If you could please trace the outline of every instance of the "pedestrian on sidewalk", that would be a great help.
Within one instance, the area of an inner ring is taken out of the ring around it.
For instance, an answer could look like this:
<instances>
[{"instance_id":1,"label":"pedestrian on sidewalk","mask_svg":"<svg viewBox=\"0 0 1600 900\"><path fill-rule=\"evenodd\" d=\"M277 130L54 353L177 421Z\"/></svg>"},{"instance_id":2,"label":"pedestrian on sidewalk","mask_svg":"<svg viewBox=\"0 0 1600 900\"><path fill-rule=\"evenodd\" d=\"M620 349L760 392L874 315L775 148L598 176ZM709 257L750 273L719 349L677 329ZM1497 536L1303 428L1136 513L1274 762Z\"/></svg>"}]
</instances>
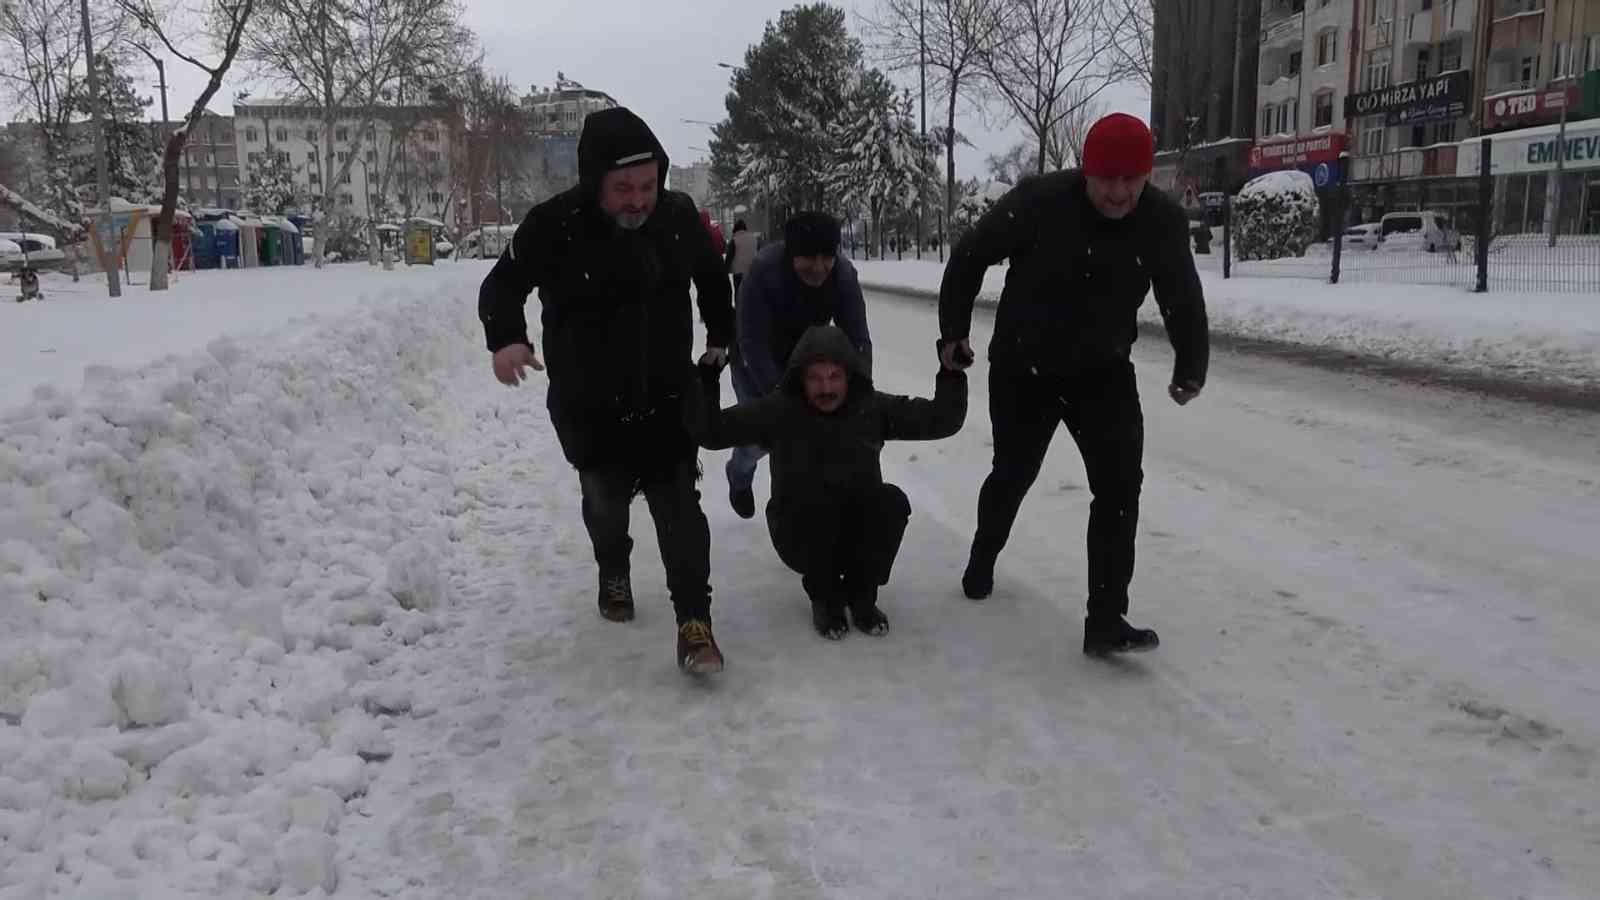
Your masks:
<instances>
[{"instance_id":1,"label":"pedestrian on sidewalk","mask_svg":"<svg viewBox=\"0 0 1600 900\"><path fill-rule=\"evenodd\" d=\"M729 283L690 196L661 188L668 171L668 157L647 125L625 107L588 114L578 144L580 184L531 209L481 286L479 310L497 379L510 387L523 382L526 368L543 369L527 330L524 307L529 292L538 287L549 384L547 407L566 459L579 471L583 515L599 569L599 612L607 621L628 622L636 615L630 576L629 506L642 492L655 524L678 628L676 663L690 673L720 672L724 662L710 625L709 528L699 502L697 448L681 420L683 368L691 357L694 327L688 286L692 278L707 333L703 362L722 365L734 330Z\"/></svg>"},{"instance_id":2,"label":"pedestrian on sidewalk","mask_svg":"<svg viewBox=\"0 0 1600 900\"><path fill-rule=\"evenodd\" d=\"M802 336L811 326L835 323L843 330L867 372L871 370L871 343L863 296L855 268L848 259L837 258L841 229L837 220L823 212L800 212L785 224L784 240L767 245L755 257L748 276L740 288L737 303L737 338L733 354L732 384L739 402L753 401L776 390L784 374L784 367ZM731 506L741 519L755 516L753 482L758 463L766 451L758 446L738 446L726 466Z\"/></svg>"},{"instance_id":3,"label":"pedestrian on sidewalk","mask_svg":"<svg viewBox=\"0 0 1600 900\"><path fill-rule=\"evenodd\" d=\"M1083 650L1092 655L1154 649L1160 643L1155 631L1133 627L1127 622L1141 484L1144 427L1130 350L1137 336L1136 312L1151 287L1177 357L1167 394L1180 406L1198 397L1206 378L1209 342L1204 298L1188 242L1188 222L1181 206L1148 182L1153 166L1153 138L1143 122L1123 113L1097 120L1086 137L1082 168L1028 178L1009 191L955 248L944 274L940 295L941 358L946 365L970 366L974 358L969 339L973 306L988 266L1010 260L989 349L989 400L994 443L993 468L980 490L977 527L961 586L969 599L985 599L993 590L995 564L1059 423L1065 423L1082 456L1092 496L1087 535L1088 600Z\"/></svg>"},{"instance_id":4,"label":"pedestrian on sidewalk","mask_svg":"<svg viewBox=\"0 0 1600 900\"><path fill-rule=\"evenodd\" d=\"M741 218L734 222L732 237L727 246L725 260L728 270L732 277L736 303L737 293L755 258L758 248L757 238L754 232L750 231L746 222Z\"/></svg>"},{"instance_id":5,"label":"pedestrian on sidewalk","mask_svg":"<svg viewBox=\"0 0 1600 900\"><path fill-rule=\"evenodd\" d=\"M802 576L802 585L811 603L814 627L823 637L838 640L849 631L846 609L857 630L874 635L888 634L888 619L878 606L878 588L888 583L911 510L904 491L883 481L879 458L885 442L895 440L938 440L957 433L966 419L967 385L965 373L951 366L938 370L933 400L908 398L875 391L865 361L844 329L824 325L807 330L792 353L778 391L720 410L720 368L709 363L698 366L700 394L686 390L685 419L705 449L757 444L770 448L773 492L766 509L769 532L781 560Z\"/></svg>"}]
</instances>

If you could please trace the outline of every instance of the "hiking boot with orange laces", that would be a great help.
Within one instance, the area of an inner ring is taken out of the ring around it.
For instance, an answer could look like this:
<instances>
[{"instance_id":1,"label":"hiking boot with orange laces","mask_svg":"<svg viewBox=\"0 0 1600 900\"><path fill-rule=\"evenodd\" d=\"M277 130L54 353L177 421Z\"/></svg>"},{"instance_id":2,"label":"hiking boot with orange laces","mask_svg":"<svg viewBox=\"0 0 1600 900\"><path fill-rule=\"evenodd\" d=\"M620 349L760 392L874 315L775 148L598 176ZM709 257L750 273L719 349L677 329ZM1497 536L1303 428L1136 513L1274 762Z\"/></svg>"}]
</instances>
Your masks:
<instances>
[{"instance_id":1,"label":"hiking boot with orange laces","mask_svg":"<svg viewBox=\"0 0 1600 900\"><path fill-rule=\"evenodd\" d=\"M635 609L629 574L609 576L602 573L599 582L598 604L600 615L607 620L615 622L629 622L635 618Z\"/></svg>"},{"instance_id":2,"label":"hiking boot with orange laces","mask_svg":"<svg viewBox=\"0 0 1600 900\"><path fill-rule=\"evenodd\" d=\"M679 668L686 673L698 675L719 673L724 669L724 658L714 638L709 621L694 619L680 624L677 641L677 659Z\"/></svg>"}]
</instances>

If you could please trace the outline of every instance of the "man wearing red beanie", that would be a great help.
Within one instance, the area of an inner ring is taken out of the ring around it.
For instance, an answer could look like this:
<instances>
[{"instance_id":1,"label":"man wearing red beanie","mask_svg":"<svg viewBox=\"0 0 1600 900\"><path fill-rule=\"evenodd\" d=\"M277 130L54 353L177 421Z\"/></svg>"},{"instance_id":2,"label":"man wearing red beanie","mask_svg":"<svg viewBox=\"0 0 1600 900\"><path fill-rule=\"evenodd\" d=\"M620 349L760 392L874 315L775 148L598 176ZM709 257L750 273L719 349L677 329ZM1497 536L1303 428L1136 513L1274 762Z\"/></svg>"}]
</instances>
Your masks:
<instances>
[{"instance_id":1,"label":"man wearing red beanie","mask_svg":"<svg viewBox=\"0 0 1600 900\"><path fill-rule=\"evenodd\" d=\"M948 366L970 367L974 356L968 339L974 303L988 266L1010 260L989 349L989 402L994 441L993 467L980 492L977 527L962 585L967 597L980 600L992 593L994 565L1059 424L1064 422L1082 454L1092 496L1088 528L1088 596L1083 651L1094 656L1153 649L1160 643L1155 632L1127 623L1142 469L1144 428L1130 349L1137 337L1136 311L1152 287L1177 358L1167 393L1181 406L1200 394L1208 366L1208 328L1202 290L1188 244L1188 223L1183 209L1162 191L1148 186L1155 145L1150 131L1137 117L1114 113L1094 123L1085 142L1082 168L1025 179L1003 196L954 249L943 278L940 297L941 357Z\"/></svg>"}]
</instances>

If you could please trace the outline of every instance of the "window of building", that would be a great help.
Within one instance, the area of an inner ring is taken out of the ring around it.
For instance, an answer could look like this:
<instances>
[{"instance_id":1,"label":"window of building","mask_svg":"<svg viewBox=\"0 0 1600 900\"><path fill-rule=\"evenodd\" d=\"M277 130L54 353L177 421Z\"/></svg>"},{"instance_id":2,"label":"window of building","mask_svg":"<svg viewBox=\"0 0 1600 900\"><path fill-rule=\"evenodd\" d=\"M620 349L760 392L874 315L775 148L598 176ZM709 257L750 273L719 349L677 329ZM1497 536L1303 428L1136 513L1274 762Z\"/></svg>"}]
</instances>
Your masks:
<instances>
[{"instance_id":1,"label":"window of building","mask_svg":"<svg viewBox=\"0 0 1600 900\"><path fill-rule=\"evenodd\" d=\"M377 161L377 152L373 149L368 149L365 153L365 159L368 164L375 164Z\"/></svg>"},{"instance_id":2,"label":"window of building","mask_svg":"<svg viewBox=\"0 0 1600 900\"><path fill-rule=\"evenodd\" d=\"M352 177L350 172L346 171L340 178L340 183L344 184L348 184L352 183Z\"/></svg>"},{"instance_id":3,"label":"window of building","mask_svg":"<svg viewBox=\"0 0 1600 900\"><path fill-rule=\"evenodd\" d=\"M258 134L255 128L251 127L247 127L245 130L245 143L255 143L258 139Z\"/></svg>"},{"instance_id":4,"label":"window of building","mask_svg":"<svg viewBox=\"0 0 1600 900\"><path fill-rule=\"evenodd\" d=\"M1390 67L1391 59L1389 50L1369 51L1366 57L1366 62L1363 72L1363 91L1379 90L1388 87L1390 83Z\"/></svg>"},{"instance_id":5,"label":"window of building","mask_svg":"<svg viewBox=\"0 0 1600 900\"><path fill-rule=\"evenodd\" d=\"M1300 75L1303 53L1297 50L1291 52L1288 57L1287 68L1287 73L1289 77L1294 77Z\"/></svg>"},{"instance_id":6,"label":"window of building","mask_svg":"<svg viewBox=\"0 0 1600 900\"><path fill-rule=\"evenodd\" d=\"M276 129L275 135L275 139L280 142L284 142L288 140L288 128L280 127Z\"/></svg>"},{"instance_id":7,"label":"window of building","mask_svg":"<svg viewBox=\"0 0 1600 900\"><path fill-rule=\"evenodd\" d=\"M1319 93L1315 96L1314 127L1321 128L1332 126L1334 117L1334 94L1331 90Z\"/></svg>"},{"instance_id":8,"label":"window of building","mask_svg":"<svg viewBox=\"0 0 1600 900\"><path fill-rule=\"evenodd\" d=\"M235 132L231 129L226 129L222 134L222 143L229 144L233 143L235 139Z\"/></svg>"},{"instance_id":9,"label":"window of building","mask_svg":"<svg viewBox=\"0 0 1600 900\"><path fill-rule=\"evenodd\" d=\"M348 206L353 204L353 194L346 192L340 195L340 199L342 203Z\"/></svg>"},{"instance_id":10,"label":"window of building","mask_svg":"<svg viewBox=\"0 0 1600 900\"><path fill-rule=\"evenodd\" d=\"M1259 130L1260 134L1267 135L1274 132L1275 118L1275 109L1270 105L1263 105L1261 112L1261 122Z\"/></svg>"},{"instance_id":11,"label":"window of building","mask_svg":"<svg viewBox=\"0 0 1600 900\"><path fill-rule=\"evenodd\" d=\"M1415 81L1429 77L1432 58L1431 48L1423 47L1418 49L1412 76Z\"/></svg>"},{"instance_id":12,"label":"window of building","mask_svg":"<svg viewBox=\"0 0 1600 900\"><path fill-rule=\"evenodd\" d=\"M1295 134L1298 129L1298 99L1291 99L1278 107L1278 134Z\"/></svg>"},{"instance_id":13,"label":"window of building","mask_svg":"<svg viewBox=\"0 0 1600 900\"><path fill-rule=\"evenodd\" d=\"M254 165L258 163L261 157L261 154L257 152L247 152L247 164Z\"/></svg>"},{"instance_id":14,"label":"window of building","mask_svg":"<svg viewBox=\"0 0 1600 900\"><path fill-rule=\"evenodd\" d=\"M430 128L425 130L423 133L424 140L430 143L434 143L438 141L438 130Z\"/></svg>"},{"instance_id":15,"label":"window of building","mask_svg":"<svg viewBox=\"0 0 1600 900\"><path fill-rule=\"evenodd\" d=\"M335 135L336 140L341 142L348 141L348 128L342 127L337 127Z\"/></svg>"},{"instance_id":16,"label":"window of building","mask_svg":"<svg viewBox=\"0 0 1600 900\"><path fill-rule=\"evenodd\" d=\"M430 203L437 205L443 202L443 195L436 191L429 194L429 199Z\"/></svg>"},{"instance_id":17,"label":"window of building","mask_svg":"<svg viewBox=\"0 0 1600 900\"><path fill-rule=\"evenodd\" d=\"M1384 115L1366 117L1362 120L1361 147L1363 155L1378 155L1384 152L1386 126Z\"/></svg>"},{"instance_id":18,"label":"window of building","mask_svg":"<svg viewBox=\"0 0 1600 900\"><path fill-rule=\"evenodd\" d=\"M349 158L349 151L336 151L336 161L341 164L345 163Z\"/></svg>"},{"instance_id":19,"label":"window of building","mask_svg":"<svg viewBox=\"0 0 1600 900\"><path fill-rule=\"evenodd\" d=\"M1338 31L1336 28L1318 33L1316 47L1316 59L1318 67L1334 64L1337 60Z\"/></svg>"},{"instance_id":20,"label":"window of building","mask_svg":"<svg viewBox=\"0 0 1600 900\"><path fill-rule=\"evenodd\" d=\"M438 163L441 159L441 155L439 151L427 151L425 155L426 162L431 162Z\"/></svg>"},{"instance_id":21,"label":"window of building","mask_svg":"<svg viewBox=\"0 0 1600 900\"><path fill-rule=\"evenodd\" d=\"M1444 42L1440 45L1439 56L1439 69L1440 73L1460 70L1462 66L1463 41L1459 38Z\"/></svg>"},{"instance_id":22,"label":"window of building","mask_svg":"<svg viewBox=\"0 0 1600 900\"><path fill-rule=\"evenodd\" d=\"M1410 132L1410 141L1408 146L1413 147L1419 147L1426 146L1428 126L1419 124L1411 127Z\"/></svg>"},{"instance_id":23,"label":"window of building","mask_svg":"<svg viewBox=\"0 0 1600 900\"><path fill-rule=\"evenodd\" d=\"M1600 70L1600 33L1587 35L1585 42L1585 58L1584 67L1585 71L1591 71Z\"/></svg>"},{"instance_id":24,"label":"window of building","mask_svg":"<svg viewBox=\"0 0 1600 900\"><path fill-rule=\"evenodd\" d=\"M306 163L314 165L317 161L317 155L316 151L311 151L306 154Z\"/></svg>"},{"instance_id":25,"label":"window of building","mask_svg":"<svg viewBox=\"0 0 1600 900\"><path fill-rule=\"evenodd\" d=\"M1455 120L1436 124L1435 129L1434 142L1438 144L1454 143L1456 140L1456 124Z\"/></svg>"},{"instance_id":26,"label":"window of building","mask_svg":"<svg viewBox=\"0 0 1600 900\"><path fill-rule=\"evenodd\" d=\"M312 184L320 185L321 181L321 174L320 170L314 168L309 171L309 179Z\"/></svg>"},{"instance_id":27,"label":"window of building","mask_svg":"<svg viewBox=\"0 0 1600 900\"><path fill-rule=\"evenodd\" d=\"M305 136L306 141L309 143L316 143L318 139L318 135L316 129L307 129Z\"/></svg>"},{"instance_id":28,"label":"window of building","mask_svg":"<svg viewBox=\"0 0 1600 900\"><path fill-rule=\"evenodd\" d=\"M1520 59L1516 67L1517 80L1524 84L1531 84L1539 79L1540 61L1538 55L1527 55Z\"/></svg>"}]
</instances>

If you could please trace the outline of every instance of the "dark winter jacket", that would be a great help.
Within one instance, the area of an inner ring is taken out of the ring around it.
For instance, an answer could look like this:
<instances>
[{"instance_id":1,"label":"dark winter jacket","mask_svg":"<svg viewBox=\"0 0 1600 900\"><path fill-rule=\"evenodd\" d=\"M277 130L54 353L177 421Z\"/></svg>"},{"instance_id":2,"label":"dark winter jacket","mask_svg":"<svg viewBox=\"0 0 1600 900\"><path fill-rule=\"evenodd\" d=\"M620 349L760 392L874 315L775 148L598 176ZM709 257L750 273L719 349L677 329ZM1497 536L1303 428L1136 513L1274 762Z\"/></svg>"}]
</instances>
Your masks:
<instances>
[{"instance_id":1,"label":"dark winter jacket","mask_svg":"<svg viewBox=\"0 0 1600 900\"><path fill-rule=\"evenodd\" d=\"M641 229L620 229L599 207L599 185L606 171L654 158L664 184L669 162L660 144L642 120L624 108L613 108L588 115L578 144L580 184L531 209L481 287L479 309L490 351L529 341L523 306L531 290L538 289L549 386L547 404L567 460L580 469L616 464L663 472L696 453L679 415L683 368L692 353L694 324L688 291L692 277L709 346L728 348L734 334L729 282L691 198L680 192L661 190L655 210Z\"/></svg>"},{"instance_id":2,"label":"dark winter jacket","mask_svg":"<svg viewBox=\"0 0 1600 900\"><path fill-rule=\"evenodd\" d=\"M725 410L721 409L718 370L697 366L701 395L686 392L685 417L691 432L707 450L739 445L760 445L771 449L772 499L778 507L791 498L812 497L881 484L880 452L890 440L937 440L956 434L964 423L967 404L967 383L965 373L940 369L933 400L892 395L875 391L869 374L844 331L831 325L807 330L791 357L779 391ZM805 367L816 361L836 362L848 371L848 393L845 404L832 414L817 411L804 397Z\"/></svg>"},{"instance_id":3,"label":"dark winter jacket","mask_svg":"<svg viewBox=\"0 0 1600 900\"><path fill-rule=\"evenodd\" d=\"M973 304L988 266L1010 259L989 352L992 364L1035 368L1045 374L1069 374L1128 357L1137 335L1136 312L1152 285L1176 358L1173 381L1204 384L1208 363L1208 325L1202 290L1188 242L1188 224L1183 208L1156 187L1147 187L1134 211L1120 222L1104 219L1088 199L1085 179L1078 171L1064 171L1026 179L1004 195L955 248L945 270L940 295L940 334L949 341L969 336Z\"/></svg>"},{"instance_id":4,"label":"dark winter jacket","mask_svg":"<svg viewBox=\"0 0 1600 900\"><path fill-rule=\"evenodd\" d=\"M737 334L734 364L742 366L760 395L769 393L779 385L785 363L808 328L832 323L839 325L862 360L864 369L870 374L872 349L863 295L856 271L848 259L837 257L831 274L821 287L813 288L803 283L795 272L784 241L776 241L759 251L747 275L742 281L736 302Z\"/></svg>"}]
</instances>

